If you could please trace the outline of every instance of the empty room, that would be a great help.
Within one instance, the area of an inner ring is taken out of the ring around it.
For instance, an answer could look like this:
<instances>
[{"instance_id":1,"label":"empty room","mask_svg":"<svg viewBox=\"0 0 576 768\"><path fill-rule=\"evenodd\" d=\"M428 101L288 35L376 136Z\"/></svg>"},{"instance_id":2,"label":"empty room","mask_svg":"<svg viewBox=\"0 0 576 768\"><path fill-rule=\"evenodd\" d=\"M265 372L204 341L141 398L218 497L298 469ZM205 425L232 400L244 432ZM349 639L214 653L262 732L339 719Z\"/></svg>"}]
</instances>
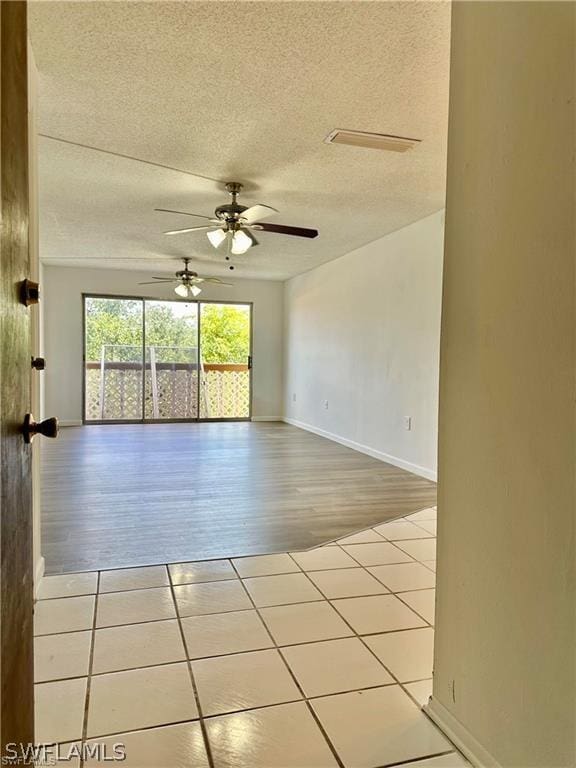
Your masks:
<instances>
[{"instance_id":1,"label":"empty room","mask_svg":"<svg viewBox=\"0 0 576 768\"><path fill-rule=\"evenodd\" d=\"M287 0L24 2L1 2L2 345L1 350L1 763L88 766L118 762L134 768L509 768L575 765L574 435L574 106L576 3Z\"/></svg>"}]
</instances>

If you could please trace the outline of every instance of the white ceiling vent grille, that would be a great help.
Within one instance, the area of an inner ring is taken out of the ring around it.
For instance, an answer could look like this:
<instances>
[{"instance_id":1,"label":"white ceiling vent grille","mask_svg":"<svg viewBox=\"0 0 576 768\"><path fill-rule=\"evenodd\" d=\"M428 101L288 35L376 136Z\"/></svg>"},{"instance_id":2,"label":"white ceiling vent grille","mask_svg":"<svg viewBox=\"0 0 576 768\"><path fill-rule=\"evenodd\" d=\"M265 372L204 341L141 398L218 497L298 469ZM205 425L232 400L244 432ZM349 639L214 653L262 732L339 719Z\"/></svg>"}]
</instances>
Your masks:
<instances>
[{"instance_id":1,"label":"white ceiling vent grille","mask_svg":"<svg viewBox=\"0 0 576 768\"><path fill-rule=\"evenodd\" d=\"M324 143L341 144L359 147L397 152L406 152L419 144L421 140L411 138L375 133L339 129L335 129L325 138Z\"/></svg>"}]
</instances>

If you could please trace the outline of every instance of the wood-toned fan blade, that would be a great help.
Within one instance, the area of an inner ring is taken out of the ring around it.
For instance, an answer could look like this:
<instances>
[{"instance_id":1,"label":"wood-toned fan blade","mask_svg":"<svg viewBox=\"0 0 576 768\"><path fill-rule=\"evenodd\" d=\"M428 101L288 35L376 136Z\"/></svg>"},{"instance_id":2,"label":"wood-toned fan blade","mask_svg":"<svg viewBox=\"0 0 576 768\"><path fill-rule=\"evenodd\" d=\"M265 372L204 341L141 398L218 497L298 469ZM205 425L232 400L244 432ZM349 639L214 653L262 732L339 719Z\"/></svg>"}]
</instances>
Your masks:
<instances>
[{"instance_id":1,"label":"wood-toned fan blade","mask_svg":"<svg viewBox=\"0 0 576 768\"><path fill-rule=\"evenodd\" d=\"M186 212L173 210L169 209L156 208L153 210L160 212L166 212L174 214L185 215L211 220L213 218L210 216L203 215Z\"/></svg>"},{"instance_id":2,"label":"wood-toned fan blade","mask_svg":"<svg viewBox=\"0 0 576 768\"><path fill-rule=\"evenodd\" d=\"M163 234L168 235L172 235L191 232L196 231L208 230L213 228L213 225L209 225L205 226L202 226L173 230L163 232Z\"/></svg>"},{"instance_id":3,"label":"wood-toned fan blade","mask_svg":"<svg viewBox=\"0 0 576 768\"><path fill-rule=\"evenodd\" d=\"M279 212L272 207L260 204L258 204L250 207L241 213L241 218L245 220L249 224L255 222L260 219L267 218Z\"/></svg>"},{"instance_id":4,"label":"wood-toned fan blade","mask_svg":"<svg viewBox=\"0 0 576 768\"><path fill-rule=\"evenodd\" d=\"M154 278L154 280L152 281L140 282L139 285L157 285L159 281L160 282L179 282L179 280L175 278Z\"/></svg>"},{"instance_id":5,"label":"wood-toned fan blade","mask_svg":"<svg viewBox=\"0 0 576 768\"><path fill-rule=\"evenodd\" d=\"M318 231L314 229L295 227L290 226L256 222L255 225L259 230L278 233L288 235L309 238L314 238L318 236Z\"/></svg>"}]
</instances>

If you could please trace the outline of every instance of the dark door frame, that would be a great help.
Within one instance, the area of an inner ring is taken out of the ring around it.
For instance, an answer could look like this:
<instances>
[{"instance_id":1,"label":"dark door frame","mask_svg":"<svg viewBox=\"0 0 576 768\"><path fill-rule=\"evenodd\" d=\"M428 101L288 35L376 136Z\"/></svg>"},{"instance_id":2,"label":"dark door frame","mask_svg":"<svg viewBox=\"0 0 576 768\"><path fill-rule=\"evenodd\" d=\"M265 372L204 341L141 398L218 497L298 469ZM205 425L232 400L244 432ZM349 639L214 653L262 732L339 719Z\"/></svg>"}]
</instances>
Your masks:
<instances>
[{"instance_id":1,"label":"dark door frame","mask_svg":"<svg viewBox=\"0 0 576 768\"><path fill-rule=\"evenodd\" d=\"M96 425L147 424L224 422L248 422L252 420L253 384L253 325L254 303L249 301L201 300L196 299L183 302L182 300L151 296L82 292L82 424L87 426ZM144 417L145 365L145 349L146 339L145 335L146 319L145 305L147 301L154 301L195 304L198 306L197 317L197 344L199 359L201 355L201 305L206 304L249 306L249 331L250 335L249 358L249 415L245 417L215 418L200 418L200 386L198 386L198 417L187 419L150 419ZM142 335L143 383L142 418L126 420L86 420L86 299L92 298L129 300L142 302Z\"/></svg>"}]
</instances>

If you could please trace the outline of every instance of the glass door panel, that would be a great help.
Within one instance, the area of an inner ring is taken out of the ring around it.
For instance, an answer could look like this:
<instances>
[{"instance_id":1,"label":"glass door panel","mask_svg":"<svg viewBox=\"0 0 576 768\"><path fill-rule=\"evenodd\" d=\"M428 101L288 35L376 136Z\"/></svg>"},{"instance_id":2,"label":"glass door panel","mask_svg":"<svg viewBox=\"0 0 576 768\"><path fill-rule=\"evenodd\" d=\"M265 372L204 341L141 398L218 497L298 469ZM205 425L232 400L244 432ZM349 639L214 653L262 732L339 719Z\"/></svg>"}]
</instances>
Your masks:
<instances>
[{"instance_id":1,"label":"glass door panel","mask_svg":"<svg viewBox=\"0 0 576 768\"><path fill-rule=\"evenodd\" d=\"M198 418L198 304L175 301L159 301L145 300L145 405L144 416L145 420L194 420Z\"/></svg>"},{"instance_id":2,"label":"glass door panel","mask_svg":"<svg viewBox=\"0 0 576 768\"><path fill-rule=\"evenodd\" d=\"M143 371L143 302L139 299L85 297L84 303L85 321L84 360L84 421L133 421L142 419Z\"/></svg>"},{"instance_id":3,"label":"glass door panel","mask_svg":"<svg viewBox=\"0 0 576 768\"><path fill-rule=\"evenodd\" d=\"M238 419L250 417L251 395L251 304L200 303L200 347L201 353L200 368L200 417L204 419Z\"/></svg>"}]
</instances>

